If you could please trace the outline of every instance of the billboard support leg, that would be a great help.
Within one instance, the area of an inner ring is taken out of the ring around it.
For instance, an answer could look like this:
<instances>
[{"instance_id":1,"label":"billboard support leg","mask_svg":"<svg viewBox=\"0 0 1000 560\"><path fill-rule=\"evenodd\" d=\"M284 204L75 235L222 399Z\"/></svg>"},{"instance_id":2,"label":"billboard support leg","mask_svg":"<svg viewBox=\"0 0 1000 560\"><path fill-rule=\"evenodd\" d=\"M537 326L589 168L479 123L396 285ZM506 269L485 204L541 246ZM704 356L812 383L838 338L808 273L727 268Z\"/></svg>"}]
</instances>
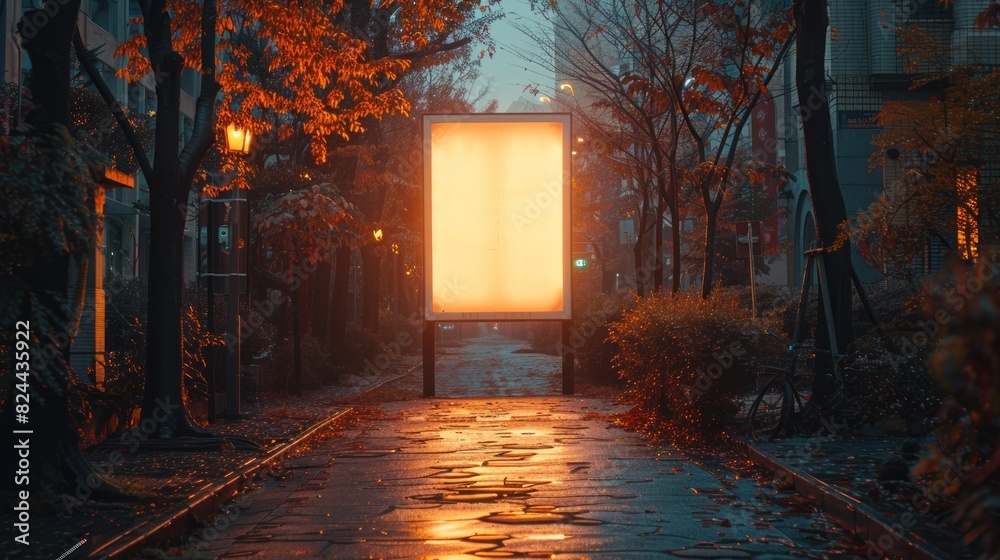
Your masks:
<instances>
[{"instance_id":1,"label":"billboard support leg","mask_svg":"<svg viewBox=\"0 0 1000 560\"><path fill-rule=\"evenodd\" d=\"M574 394L574 370L575 354L570 343L572 322L571 320L564 320L562 323L562 356L563 360L562 365L562 391L564 395L570 395Z\"/></svg>"},{"instance_id":2,"label":"billboard support leg","mask_svg":"<svg viewBox=\"0 0 1000 560\"><path fill-rule=\"evenodd\" d=\"M425 321L423 335L423 359L422 363L423 371L423 397L428 398L435 396L435 366L434 360L435 352L435 344L436 324L432 321Z\"/></svg>"}]
</instances>

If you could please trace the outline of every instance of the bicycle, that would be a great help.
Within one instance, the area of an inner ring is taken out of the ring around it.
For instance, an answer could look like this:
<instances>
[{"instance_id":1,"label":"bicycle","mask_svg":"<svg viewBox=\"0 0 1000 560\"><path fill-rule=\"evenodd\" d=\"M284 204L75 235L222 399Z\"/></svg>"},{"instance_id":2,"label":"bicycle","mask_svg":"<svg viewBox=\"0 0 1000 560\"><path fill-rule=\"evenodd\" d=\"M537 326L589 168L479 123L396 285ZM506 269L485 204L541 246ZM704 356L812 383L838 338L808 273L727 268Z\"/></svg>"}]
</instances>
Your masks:
<instances>
[{"instance_id":1,"label":"bicycle","mask_svg":"<svg viewBox=\"0 0 1000 560\"><path fill-rule=\"evenodd\" d=\"M764 332L780 341L788 349L788 356L782 366L763 365L762 379L766 379L748 412L751 437L756 441L770 441L782 436L787 437L798 435L815 435L824 431L832 434L851 429L850 422L862 419L858 412L850 410L843 374L842 355L834 355L833 381L835 385L819 403L811 397L813 380L800 374L798 370L799 352L805 349L815 353L824 351L804 343L792 343L772 332Z\"/></svg>"}]
</instances>

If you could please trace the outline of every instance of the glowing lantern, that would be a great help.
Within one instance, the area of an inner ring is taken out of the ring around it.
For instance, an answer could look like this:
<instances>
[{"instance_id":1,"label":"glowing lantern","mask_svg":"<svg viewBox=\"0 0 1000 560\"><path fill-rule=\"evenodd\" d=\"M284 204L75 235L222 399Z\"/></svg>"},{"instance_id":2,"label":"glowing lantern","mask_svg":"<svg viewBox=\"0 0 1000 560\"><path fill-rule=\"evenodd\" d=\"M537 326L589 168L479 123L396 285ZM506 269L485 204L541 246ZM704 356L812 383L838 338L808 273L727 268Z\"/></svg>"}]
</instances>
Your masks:
<instances>
[{"instance_id":1,"label":"glowing lantern","mask_svg":"<svg viewBox=\"0 0 1000 560\"><path fill-rule=\"evenodd\" d=\"M233 124L229 124L226 128L226 134L228 149L232 152L236 152L249 153L252 139L252 133L248 131L238 128Z\"/></svg>"}]
</instances>

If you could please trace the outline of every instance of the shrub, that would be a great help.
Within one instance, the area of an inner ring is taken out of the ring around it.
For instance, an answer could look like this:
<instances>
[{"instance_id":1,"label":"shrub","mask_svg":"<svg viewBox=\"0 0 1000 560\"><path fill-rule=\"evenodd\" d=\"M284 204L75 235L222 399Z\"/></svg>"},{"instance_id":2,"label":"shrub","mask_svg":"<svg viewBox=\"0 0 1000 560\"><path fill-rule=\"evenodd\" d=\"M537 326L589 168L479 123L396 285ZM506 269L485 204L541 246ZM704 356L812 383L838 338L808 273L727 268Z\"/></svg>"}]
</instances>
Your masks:
<instances>
[{"instance_id":1,"label":"shrub","mask_svg":"<svg viewBox=\"0 0 1000 560\"><path fill-rule=\"evenodd\" d=\"M744 399L756 386L756 366L765 347L773 347L762 332L765 321L758 319L759 328L749 331L751 320L749 311L740 304L739 293L733 290L719 290L709 299L702 299L698 294L682 293L671 296L655 296L633 301L621 320L610 324L609 339L621 349L612 362L627 386L622 398L644 412L656 414L677 437L686 438L715 431L734 418Z\"/></svg>"},{"instance_id":2,"label":"shrub","mask_svg":"<svg viewBox=\"0 0 1000 560\"><path fill-rule=\"evenodd\" d=\"M250 364L272 352L277 338L277 330L276 323L281 317L278 312L281 307L281 300L287 299L275 290L265 290L261 293L263 299L255 304L249 303L244 299L240 302L241 327L242 333L240 350L242 364ZM217 326L224 328L228 311L224 297L217 297L215 302Z\"/></svg>"},{"instance_id":3,"label":"shrub","mask_svg":"<svg viewBox=\"0 0 1000 560\"><path fill-rule=\"evenodd\" d=\"M133 279L130 280L112 280L105 285L106 292L105 325L105 390L120 395L133 407L141 403L144 383L145 343L147 300L146 282Z\"/></svg>"},{"instance_id":4,"label":"shrub","mask_svg":"<svg viewBox=\"0 0 1000 560\"><path fill-rule=\"evenodd\" d=\"M301 390L307 390L314 389L331 382L333 366L329 348L320 343L316 338L309 335L302 335L301 342ZM274 346L273 351L269 353L263 364L262 384L266 390L282 392L288 394L293 386L294 366L294 345L290 336Z\"/></svg>"},{"instance_id":5,"label":"shrub","mask_svg":"<svg viewBox=\"0 0 1000 560\"><path fill-rule=\"evenodd\" d=\"M106 285L105 364L105 391L122 397L129 405L137 406L141 403L144 384L144 366L146 362L147 302L147 284L139 279L112 280ZM201 311L205 306L203 294L195 285L189 284L184 291L182 318L182 370L186 398L208 399L208 393L204 373L205 364L201 350L203 346L223 344L222 338L202 333Z\"/></svg>"},{"instance_id":6,"label":"shrub","mask_svg":"<svg viewBox=\"0 0 1000 560\"><path fill-rule=\"evenodd\" d=\"M331 353L334 358L331 375L337 376L333 379L338 381L341 376L362 374L366 369L366 361L373 364L378 356L383 353L379 336L355 323L349 323L346 328L344 340L333 345ZM386 356L391 362L399 358L386 353ZM381 364L374 367L381 368Z\"/></svg>"},{"instance_id":7,"label":"shrub","mask_svg":"<svg viewBox=\"0 0 1000 560\"><path fill-rule=\"evenodd\" d=\"M417 314L412 314L408 317L403 315L397 315L394 322L392 310L386 309L381 309L379 319L379 337L380 341L390 347L395 343L400 345L399 354L404 355L411 355L419 353L422 346L422 340L423 318Z\"/></svg>"},{"instance_id":8,"label":"shrub","mask_svg":"<svg viewBox=\"0 0 1000 560\"><path fill-rule=\"evenodd\" d=\"M577 373L581 377L602 385L617 385L621 380L616 371L613 362L614 357L619 353L619 346L609 338L609 324L621 321L626 305L633 300L631 295L623 293L614 294L589 294L574 301L574 318L570 341L576 355Z\"/></svg>"},{"instance_id":9,"label":"shrub","mask_svg":"<svg viewBox=\"0 0 1000 560\"><path fill-rule=\"evenodd\" d=\"M845 383L853 395L856 406L873 422L894 416L907 420L908 428L915 433L925 433L928 421L937 411L941 403L941 389L927 370L927 353L922 350L916 353L905 352L901 355L887 351L887 343L894 340L897 351L903 346L897 342L905 338L899 331L883 329L878 332L872 331L855 339L848 349L848 355L843 359Z\"/></svg>"},{"instance_id":10,"label":"shrub","mask_svg":"<svg viewBox=\"0 0 1000 560\"><path fill-rule=\"evenodd\" d=\"M1000 548L1000 478L996 475L1000 467L1000 332L1000 285L996 260L989 264L985 259L973 268L960 263L944 281L930 287L933 295L928 301L928 320L942 325L940 345L932 359L932 371L948 394L940 415L945 423L941 428L932 454L918 468L918 472L931 472L935 478L928 486L930 499L937 500L953 494L959 499L955 517L965 525L965 539L980 546L991 558Z\"/></svg>"}]
</instances>

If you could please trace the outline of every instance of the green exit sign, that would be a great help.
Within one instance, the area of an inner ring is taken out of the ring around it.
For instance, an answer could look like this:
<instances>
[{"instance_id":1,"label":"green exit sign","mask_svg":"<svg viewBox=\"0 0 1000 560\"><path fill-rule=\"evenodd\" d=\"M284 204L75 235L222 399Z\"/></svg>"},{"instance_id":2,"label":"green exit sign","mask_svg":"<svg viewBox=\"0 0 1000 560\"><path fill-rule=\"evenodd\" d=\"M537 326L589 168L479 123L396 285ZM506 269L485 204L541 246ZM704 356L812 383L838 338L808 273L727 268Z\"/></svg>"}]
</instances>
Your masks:
<instances>
[{"instance_id":1,"label":"green exit sign","mask_svg":"<svg viewBox=\"0 0 1000 560\"><path fill-rule=\"evenodd\" d=\"M588 260L584 258L578 258L574 260L574 266L577 268L581 268L579 269L586 268L588 265Z\"/></svg>"}]
</instances>

